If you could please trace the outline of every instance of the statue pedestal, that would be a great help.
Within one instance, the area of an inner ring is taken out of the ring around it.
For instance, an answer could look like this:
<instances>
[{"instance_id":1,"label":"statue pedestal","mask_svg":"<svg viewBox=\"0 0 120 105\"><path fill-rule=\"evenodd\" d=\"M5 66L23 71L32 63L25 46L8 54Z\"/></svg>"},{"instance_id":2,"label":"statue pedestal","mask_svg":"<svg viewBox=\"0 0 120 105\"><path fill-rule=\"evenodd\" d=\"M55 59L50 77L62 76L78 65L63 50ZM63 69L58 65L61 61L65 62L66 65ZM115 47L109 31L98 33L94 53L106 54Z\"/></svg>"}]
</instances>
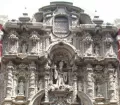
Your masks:
<instances>
[{"instance_id":1,"label":"statue pedestal","mask_svg":"<svg viewBox=\"0 0 120 105\"><path fill-rule=\"evenodd\" d=\"M117 105L117 101L113 100L110 100L110 105Z\"/></svg>"},{"instance_id":2,"label":"statue pedestal","mask_svg":"<svg viewBox=\"0 0 120 105\"><path fill-rule=\"evenodd\" d=\"M95 100L95 105L104 105L105 101L105 98L103 97L96 97Z\"/></svg>"},{"instance_id":3,"label":"statue pedestal","mask_svg":"<svg viewBox=\"0 0 120 105\"><path fill-rule=\"evenodd\" d=\"M52 104L52 102L41 102L42 105L48 105Z\"/></svg>"},{"instance_id":4,"label":"statue pedestal","mask_svg":"<svg viewBox=\"0 0 120 105\"><path fill-rule=\"evenodd\" d=\"M24 95L20 95L20 94L15 98L18 100L24 100L25 98L25 96Z\"/></svg>"},{"instance_id":5,"label":"statue pedestal","mask_svg":"<svg viewBox=\"0 0 120 105\"><path fill-rule=\"evenodd\" d=\"M72 102L71 105L80 105L80 103L76 102Z\"/></svg>"}]
</instances>

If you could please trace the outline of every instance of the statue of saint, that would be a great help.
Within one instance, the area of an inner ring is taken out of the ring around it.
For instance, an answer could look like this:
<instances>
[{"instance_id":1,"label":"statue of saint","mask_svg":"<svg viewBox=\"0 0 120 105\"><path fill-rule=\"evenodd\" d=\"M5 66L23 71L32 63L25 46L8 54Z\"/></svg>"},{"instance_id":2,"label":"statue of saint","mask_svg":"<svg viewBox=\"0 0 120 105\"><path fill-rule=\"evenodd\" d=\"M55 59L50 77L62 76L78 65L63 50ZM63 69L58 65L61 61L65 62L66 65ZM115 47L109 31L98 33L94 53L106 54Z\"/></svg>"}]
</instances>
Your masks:
<instances>
[{"instance_id":1,"label":"statue of saint","mask_svg":"<svg viewBox=\"0 0 120 105\"><path fill-rule=\"evenodd\" d=\"M27 51L27 47L26 43L23 43L22 46L21 52L24 53L28 52Z\"/></svg>"},{"instance_id":2,"label":"statue of saint","mask_svg":"<svg viewBox=\"0 0 120 105\"><path fill-rule=\"evenodd\" d=\"M53 78L57 79L57 82L56 83L59 87L64 85L65 84L64 81L63 77L64 73L63 72L63 68L64 62L62 60L59 64L59 69L57 70L56 64L54 67L55 73L55 77Z\"/></svg>"},{"instance_id":3,"label":"statue of saint","mask_svg":"<svg viewBox=\"0 0 120 105\"><path fill-rule=\"evenodd\" d=\"M23 80L20 80L19 85L19 95L24 95L24 84Z\"/></svg>"}]
</instances>

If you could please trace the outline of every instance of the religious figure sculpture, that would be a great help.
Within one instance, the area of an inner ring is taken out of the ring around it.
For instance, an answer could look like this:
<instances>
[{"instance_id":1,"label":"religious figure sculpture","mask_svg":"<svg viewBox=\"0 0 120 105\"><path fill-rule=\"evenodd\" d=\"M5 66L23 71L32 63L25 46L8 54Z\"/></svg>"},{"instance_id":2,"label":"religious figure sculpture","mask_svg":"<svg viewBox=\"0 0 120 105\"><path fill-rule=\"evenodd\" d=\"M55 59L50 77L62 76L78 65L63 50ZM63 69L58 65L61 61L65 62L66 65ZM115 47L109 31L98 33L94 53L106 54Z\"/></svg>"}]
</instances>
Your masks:
<instances>
[{"instance_id":1,"label":"religious figure sculpture","mask_svg":"<svg viewBox=\"0 0 120 105\"><path fill-rule=\"evenodd\" d=\"M23 80L20 80L19 85L19 95L24 95L24 84Z\"/></svg>"},{"instance_id":2,"label":"religious figure sculpture","mask_svg":"<svg viewBox=\"0 0 120 105\"><path fill-rule=\"evenodd\" d=\"M24 42L21 47L23 47L21 49L21 53L26 53L28 48L28 47L25 42Z\"/></svg>"},{"instance_id":3,"label":"religious figure sculpture","mask_svg":"<svg viewBox=\"0 0 120 105\"><path fill-rule=\"evenodd\" d=\"M36 54L37 52L37 43L39 39L38 36L38 34L35 30L33 33L32 31L32 36L30 37L31 43L31 52L32 54Z\"/></svg>"},{"instance_id":4,"label":"religious figure sculpture","mask_svg":"<svg viewBox=\"0 0 120 105\"><path fill-rule=\"evenodd\" d=\"M57 70L56 64L54 68L55 68L55 79L57 79L57 82L56 83L59 87L64 85L65 84L63 79L63 75L64 75L62 71L63 70L63 66L64 64L62 60L59 64L59 70Z\"/></svg>"},{"instance_id":5,"label":"religious figure sculpture","mask_svg":"<svg viewBox=\"0 0 120 105\"><path fill-rule=\"evenodd\" d=\"M54 77L57 81L56 82L57 87L59 88L64 87L69 88L67 87L70 87L65 84L67 81L67 74L68 73L64 72L63 73L64 61L60 61L59 63L59 67L58 69L56 65L54 65Z\"/></svg>"},{"instance_id":6,"label":"religious figure sculpture","mask_svg":"<svg viewBox=\"0 0 120 105\"><path fill-rule=\"evenodd\" d=\"M93 48L92 44L92 40L93 41L89 33L85 33L87 34L84 36L86 36L84 40L83 39L84 43L85 51L84 56L91 56L93 53L92 49L93 50L92 46Z\"/></svg>"},{"instance_id":7,"label":"religious figure sculpture","mask_svg":"<svg viewBox=\"0 0 120 105\"><path fill-rule=\"evenodd\" d=\"M9 40L9 53L13 54L16 53L17 53L18 48L16 47L18 47L17 44L18 37L16 36L17 34L17 32L13 31L10 33Z\"/></svg>"},{"instance_id":8,"label":"religious figure sculpture","mask_svg":"<svg viewBox=\"0 0 120 105\"><path fill-rule=\"evenodd\" d=\"M105 45L105 50L106 52L105 57L116 57L116 55L113 49L113 44L112 46L113 40L114 39L112 39L110 34L108 32L106 35L105 41L104 39Z\"/></svg>"},{"instance_id":9,"label":"religious figure sculpture","mask_svg":"<svg viewBox=\"0 0 120 105\"><path fill-rule=\"evenodd\" d=\"M95 55L98 56L100 55L100 49L99 45L96 45L95 48Z\"/></svg>"}]
</instances>

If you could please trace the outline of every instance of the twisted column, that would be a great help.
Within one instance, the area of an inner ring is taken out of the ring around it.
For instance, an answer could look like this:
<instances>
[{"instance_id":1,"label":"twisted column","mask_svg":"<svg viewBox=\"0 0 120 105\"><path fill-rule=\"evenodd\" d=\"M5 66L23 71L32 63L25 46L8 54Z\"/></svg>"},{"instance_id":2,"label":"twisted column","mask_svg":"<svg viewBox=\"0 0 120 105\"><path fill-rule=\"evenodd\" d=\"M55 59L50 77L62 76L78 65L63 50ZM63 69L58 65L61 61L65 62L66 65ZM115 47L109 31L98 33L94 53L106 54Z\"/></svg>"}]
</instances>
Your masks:
<instances>
[{"instance_id":1,"label":"twisted column","mask_svg":"<svg viewBox=\"0 0 120 105\"><path fill-rule=\"evenodd\" d=\"M77 73L75 71L73 81L73 87L74 85L73 89L74 87L73 94L73 103L77 102Z\"/></svg>"},{"instance_id":2,"label":"twisted column","mask_svg":"<svg viewBox=\"0 0 120 105\"><path fill-rule=\"evenodd\" d=\"M115 68L111 65L113 64L109 64L108 67L108 72L109 84L109 88L108 92L109 90L110 102L115 102L115 87L114 74Z\"/></svg>"},{"instance_id":3,"label":"twisted column","mask_svg":"<svg viewBox=\"0 0 120 105\"><path fill-rule=\"evenodd\" d=\"M13 77L12 72L14 68L12 61L9 61L8 65L7 66L7 80L6 93L6 98L10 99L12 95L12 79Z\"/></svg>"},{"instance_id":4,"label":"twisted column","mask_svg":"<svg viewBox=\"0 0 120 105\"><path fill-rule=\"evenodd\" d=\"M50 68L47 62L45 69L45 74L44 78L45 82L45 102L49 102L48 91L49 90L48 87L49 75L49 70Z\"/></svg>"},{"instance_id":5,"label":"twisted column","mask_svg":"<svg viewBox=\"0 0 120 105\"><path fill-rule=\"evenodd\" d=\"M88 64L86 69L87 75L87 92L88 96L92 99L94 98L94 89L93 76L93 69L91 64Z\"/></svg>"},{"instance_id":6,"label":"twisted column","mask_svg":"<svg viewBox=\"0 0 120 105\"><path fill-rule=\"evenodd\" d=\"M29 86L29 98L30 100L35 93L35 76L36 66L35 62L32 62L29 66L30 73Z\"/></svg>"}]
</instances>

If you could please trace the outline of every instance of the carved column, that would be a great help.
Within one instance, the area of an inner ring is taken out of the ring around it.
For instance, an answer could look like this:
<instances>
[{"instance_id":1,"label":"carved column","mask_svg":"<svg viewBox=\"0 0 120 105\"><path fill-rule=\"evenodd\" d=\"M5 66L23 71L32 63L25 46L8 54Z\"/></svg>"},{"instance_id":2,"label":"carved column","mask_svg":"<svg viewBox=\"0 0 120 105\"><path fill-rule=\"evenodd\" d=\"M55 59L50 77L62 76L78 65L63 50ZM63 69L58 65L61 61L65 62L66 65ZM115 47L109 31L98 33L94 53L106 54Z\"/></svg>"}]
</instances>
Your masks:
<instances>
[{"instance_id":1,"label":"carved column","mask_svg":"<svg viewBox=\"0 0 120 105\"><path fill-rule=\"evenodd\" d=\"M93 75L93 68L91 64L88 64L86 68L87 76L86 75L87 81L87 92L88 96L92 99L94 98L94 88Z\"/></svg>"},{"instance_id":2,"label":"carved column","mask_svg":"<svg viewBox=\"0 0 120 105\"><path fill-rule=\"evenodd\" d=\"M49 102L48 90L48 86L49 74L49 70L50 68L47 62L45 69L45 74L44 78L45 82L45 102Z\"/></svg>"},{"instance_id":3,"label":"carved column","mask_svg":"<svg viewBox=\"0 0 120 105\"><path fill-rule=\"evenodd\" d=\"M13 77L12 72L14 68L12 61L10 61L7 66L7 80L6 93L6 97L7 99L11 99L12 93L12 79Z\"/></svg>"},{"instance_id":4,"label":"carved column","mask_svg":"<svg viewBox=\"0 0 120 105\"><path fill-rule=\"evenodd\" d=\"M36 69L36 65L35 62L31 62L31 64L29 66L30 73L29 86L29 99L33 98L32 97L35 93L35 77L36 77L35 73Z\"/></svg>"},{"instance_id":5,"label":"carved column","mask_svg":"<svg viewBox=\"0 0 120 105\"><path fill-rule=\"evenodd\" d=\"M74 72L73 77L73 103L77 102L77 74L78 73Z\"/></svg>"},{"instance_id":6,"label":"carved column","mask_svg":"<svg viewBox=\"0 0 120 105\"><path fill-rule=\"evenodd\" d=\"M109 78L108 76L109 80L109 91L108 89L109 92L110 102L115 102L115 87L114 74L115 68L111 65L113 64L109 64L108 67L108 74Z\"/></svg>"}]
</instances>

